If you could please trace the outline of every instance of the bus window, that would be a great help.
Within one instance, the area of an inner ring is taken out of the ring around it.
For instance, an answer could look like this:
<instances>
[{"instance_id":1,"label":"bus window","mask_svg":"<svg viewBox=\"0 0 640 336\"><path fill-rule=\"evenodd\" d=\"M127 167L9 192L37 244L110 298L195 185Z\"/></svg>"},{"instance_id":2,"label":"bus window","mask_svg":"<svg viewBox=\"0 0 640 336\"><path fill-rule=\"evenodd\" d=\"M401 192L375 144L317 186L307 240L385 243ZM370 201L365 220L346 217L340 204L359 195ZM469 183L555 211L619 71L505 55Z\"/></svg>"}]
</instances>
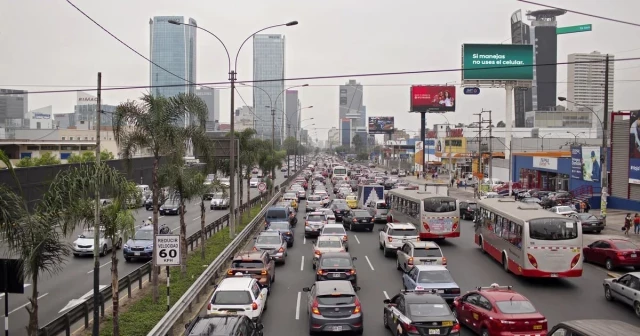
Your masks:
<instances>
[{"instance_id":1,"label":"bus window","mask_svg":"<svg viewBox=\"0 0 640 336\"><path fill-rule=\"evenodd\" d=\"M427 212L437 213L448 212L456 211L456 200L451 198L430 198L424 200L424 211Z\"/></svg>"},{"instance_id":2,"label":"bus window","mask_svg":"<svg viewBox=\"0 0 640 336\"><path fill-rule=\"evenodd\" d=\"M532 239L541 240L563 240L576 239L578 236L578 227L576 222L565 219L534 219L529 222L529 226L530 230L529 234Z\"/></svg>"}]
</instances>

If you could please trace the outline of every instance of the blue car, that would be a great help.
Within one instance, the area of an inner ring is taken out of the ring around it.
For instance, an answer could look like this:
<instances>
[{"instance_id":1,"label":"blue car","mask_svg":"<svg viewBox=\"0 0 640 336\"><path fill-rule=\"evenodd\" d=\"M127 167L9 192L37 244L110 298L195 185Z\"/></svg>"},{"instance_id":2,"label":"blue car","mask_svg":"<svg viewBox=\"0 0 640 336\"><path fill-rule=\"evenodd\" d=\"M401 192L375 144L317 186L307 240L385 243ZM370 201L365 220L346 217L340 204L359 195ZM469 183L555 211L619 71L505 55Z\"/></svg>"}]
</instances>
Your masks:
<instances>
[{"instance_id":1,"label":"blue car","mask_svg":"<svg viewBox=\"0 0 640 336\"><path fill-rule=\"evenodd\" d=\"M153 258L153 253L154 235L153 226L149 225L144 225L137 228L133 237L126 242L123 246L123 256L126 262L129 262L133 259L143 259L147 260Z\"/></svg>"},{"instance_id":2,"label":"blue car","mask_svg":"<svg viewBox=\"0 0 640 336\"><path fill-rule=\"evenodd\" d=\"M403 274L403 285L406 290L425 291L430 291L432 290L446 300L448 303L452 303L456 297L460 295L460 287L454 280L445 266L433 265L416 265L407 272Z\"/></svg>"},{"instance_id":3,"label":"blue car","mask_svg":"<svg viewBox=\"0 0 640 336\"><path fill-rule=\"evenodd\" d=\"M294 230L290 223L286 221L274 221L267 226L266 230L271 231L279 231L282 235L287 244L287 247L292 247L294 243Z\"/></svg>"},{"instance_id":4,"label":"blue car","mask_svg":"<svg viewBox=\"0 0 640 336\"><path fill-rule=\"evenodd\" d=\"M287 222L289 217L290 211L288 207L280 206L272 206L267 209L265 216L265 227L268 227L271 222L283 222L281 221Z\"/></svg>"}]
</instances>

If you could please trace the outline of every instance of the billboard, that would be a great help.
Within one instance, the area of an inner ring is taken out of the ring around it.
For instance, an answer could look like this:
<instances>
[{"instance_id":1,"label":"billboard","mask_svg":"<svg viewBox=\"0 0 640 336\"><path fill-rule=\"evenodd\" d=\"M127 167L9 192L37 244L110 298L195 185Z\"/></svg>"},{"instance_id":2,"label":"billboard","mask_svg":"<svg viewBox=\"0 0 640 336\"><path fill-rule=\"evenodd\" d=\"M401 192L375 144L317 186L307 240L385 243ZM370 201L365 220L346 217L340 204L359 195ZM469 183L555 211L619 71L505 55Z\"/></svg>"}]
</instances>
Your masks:
<instances>
[{"instance_id":1,"label":"billboard","mask_svg":"<svg viewBox=\"0 0 640 336\"><path fill-rule=\"evenodd\" d=\"M410 90L411 100L411 111L416 112L442 112L455 111L456 87L454 86L411 86Z\"/></svg>"},{"instance_id":2,"label":"billboard","mask_svg":"<svg viewBox=\"0 0 640 336\"><path fill-rule=\"evenodd\" d=\"M582 151L581 147L571 147L571 179L583 180L582 155Z\"/></svg>"},{"instance_id":3,"label":"billboard","mask_svg":"<svg viewBox=\"0 0 640 336\"><path fill-rule=\"evenodd\" d=\"M516 81L533 80L533 63L534 65L533 45L495 44L464 44L462 52L462 81Z\"/></svg>"},{"instance_id":4,"label":"billboard","mask_svg":"<svg viewBox=\"0 0 640 336\"><path fill-rule=\"evenodd\" d=\"M595 147L585 146L577 147L571 147L571 178L578 179L590 182L596 182L600 181L601 175L601 147Z\"/></svg>"},{"instance_id":5,"label":"billboard","mask_svg":"<svg viewBox=\"0 0 640 336\"><path fill-rule=\"evenodd\" d=\"M40 113L33 113L33 115L32 119L51 119L51 115L50 114Z\"/></svg>"},{"instance_id":6,"label":"billboard","mask_svg":"<svg viewBox=\"0 0 640 336\"><path fill-rule=\"evenodd\" d=\"M416 141L414 147L414 170L417 171L422 171L423 169L424 157L425 154L423 146L425 144L421 141Z\"/></svg>"},{"instance_id":7,"label":"billboard","mask_svg":"<svg viewBox=\"0 0 640 336\"><path fill-rule=\"evenodd\" d=\"M394 117L368 117L368 128L369 134L386 134L394 132Z\"/></svg>"},{"instance_id":8,"label":"billboard","mask_svg":"<svg viewBox=\"0 0 640 336\"><path fill-rule=\"evenodd\" d=\"M629 120L630 124L629 143L629 183L634 184L640 184L640 115L640 111L631 111Z\"/></svg>"}]
</instances>

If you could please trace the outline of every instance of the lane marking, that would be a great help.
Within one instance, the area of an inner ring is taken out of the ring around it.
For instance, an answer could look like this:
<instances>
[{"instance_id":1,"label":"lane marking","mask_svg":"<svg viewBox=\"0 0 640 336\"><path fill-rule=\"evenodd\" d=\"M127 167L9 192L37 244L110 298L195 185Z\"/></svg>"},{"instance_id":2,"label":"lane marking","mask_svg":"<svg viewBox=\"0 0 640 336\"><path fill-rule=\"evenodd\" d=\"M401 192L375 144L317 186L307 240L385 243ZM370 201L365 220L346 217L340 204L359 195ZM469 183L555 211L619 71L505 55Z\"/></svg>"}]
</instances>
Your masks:
<instances>
[{"instance_id":1,"label":"lane marking","mask_svg":"<svg viewBox=\"0 0 640 336\"><path fill-rule=\"evenodd\" d=\"M162 218L166 217L164 216L159 216L159 219Z\"/></svg>"},{"instance_id":2,"label":"lane marking","mask_svg":"<svg viewBox=\"0 0 640 336\"><path fill-rule=\"evenodd\" d=\"M303 244L306 244L306 236L303 236Z\"/></svg>"},{"instance_id":3,"label":"lane marking","mask_svg":"<svg viewBox=\"0 0 640 336\"><path fill-rule=\"evenodd\" d=\"M615 272L607 272L607 276L611 278L618 278L622 276L623 275Z\"/></svg>"},{"instance_id":4,"label":"lane marking","mask_svg":"<svg viewBox=\"0 0 640 336\"><path fill-rule=\"evenodd\" d=\"M199 216L195 218L191 221L195 221L201 218L200 217L200 216Z\"/></svg>"},{"instance_id":5,"label":"lane marking","mask_svg":"<svg viewBox=\"0 0 640 336\"><path fill-rule=\"evenodd\" d=\"M31 303L26 303L16 308L8 313L9 315L19 310L24 308L25 307ZM36 298L39 300L44 297L48 295L48 293L46 293Z\"/></svg>"},{"instance_id":6,"label":"lane marking","mask_svg":"<svg viewBox=\"0 0 640 336\"><path fill-rule=\"evenodd\" d=\"M354 237L358 244L361 244L357 236L358 235L354 235Z\"/></svg>"},{"instance_id":7,"label":"lane marking","mask_svg":"<svg viewBox=\"0 0 640 336\"><path fill-rule=\"evenodd\" d=\"M370 267L372 271L376 271L375 270L373 266L368 257L369 256L365 256L365 258Z\"/></svg>"},{"instance_id":8,"label":"lane marking","mask_svg":"<svg viewBox=\"0 0 640 336\"><path fill-rule=\"evenodd\" d=\"M175 230L179 230L180 227L179 226L170 230L172 231L170 232L174 232Z\"/></svg>"},{"instance_id":9,"label":"lane marking","mask_svg":"<svg viewBox=\"0 0 640 336\"><path fill-rule=\"evenodd\" d=\"M99 266L99 268L101 268L107 265L111 264L111 261L108 262L104 264ZM89 271L88 270L87 274L90 274L94 272L94 269L93 269Z\"/></svg>"},{"instance_id":10,"label":"lane marking","mask_svg":"<svg viewBox=\"0 0 640 336\"><path fill-rule=\"evenodd\" d=\"M385 290L384 292L383 290L383 293L386 299L389 300L390 298Z\"/></svg>"},{"instance_id":11,"label":"lane marking","mask_svg":"<svg viewBox=\"0 0 640 336\"><path fill-rule=\"evenodd\" d=\"M303 271L304 267L304 262L305 258L306 257L302 256L301 261L301 265L300 270Z\"/></svg>"},{"instance_id":12,"label":"lane marking","mask_svg":"<svg viewBox=\"0 0 640 336\"><path fill-rule=\"evenodd\" d=\"M301 292L298 292L297 297L296 308L295 319L298 320L300 319L300 310L301 296Z\"/></svg>"}]
</instances>

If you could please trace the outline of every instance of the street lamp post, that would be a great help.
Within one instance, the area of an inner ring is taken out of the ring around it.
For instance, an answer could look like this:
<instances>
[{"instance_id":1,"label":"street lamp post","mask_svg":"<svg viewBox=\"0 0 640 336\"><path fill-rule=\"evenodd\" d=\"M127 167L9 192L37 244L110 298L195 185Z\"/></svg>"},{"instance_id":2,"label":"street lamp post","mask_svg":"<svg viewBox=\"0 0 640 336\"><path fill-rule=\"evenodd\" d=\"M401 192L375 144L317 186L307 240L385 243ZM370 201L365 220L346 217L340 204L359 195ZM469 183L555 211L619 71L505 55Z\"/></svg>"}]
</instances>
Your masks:
<instances>
[{"instance_id":1,"label":"street lamp post","mask_svg":"<svg viewBox=\"0 0 640 336\"><path fill-rule=\"evenodd\" d=\"M548 133L544 135L541 138L541 151L544 151L544 139L546 136L553 135L552 133Z\"/></svg>"},{"instance_id":2,"label":"street lamp post","mask_svg":"<svg viewBox=\"0 0 640 336\"><path fill-rule=\"evenodd\" d=\"M296 127L294 128L296 131L294 135L294 137L297 139L295 140L301 144L301 142L302 141L298 140L299 130L300 132L302 122L310 120L314 120L313 116L312 118L308 118L300 121ZM296 162L296 166L297 166L298 154L298 146L296 146L295 158ZM315 126L315 124L311 124L311 126ZM301 126L298 126L299 125Z\"/></svg>"},{"instance_id":3,"label":"street lamp post","mask_svg":"<svg viewBox=\"0 0 640 336\"><path fill-rule=\"evenodd\" d=\"M299 87L307 87L310 85L308 84L303 84L301 85L297 85L286 88L277 95L275 99L272 103L271 109L272 117L272 145L275 151L275 113L277 109L277 103L279 98L282 94L288 90ZM281 142L283 141L282 136L280 140ZM284 130L282 133L284 134ZM283 113L284 115L284 110Z\"/></svg>"},{"instance_id":4,"label":"street lamp post","mask_svg":"<svg viewBox=\"0 0 640 336\"><path fill-rule=\"evenodd\" d=\"M570 131L567 131L567 133L573 135L574 137L574 145L578 144L577 143L577 139L581 134L585 134L585 132L574 133Z\"/></svg>"},{"instance_id":5,"label":"street lamp post","mask_svg":"<svg viewBox=\"0 0 640 336\"><path fill-rule=\"evenodd\" d=\"M208 30L198 26L179 22L174 20L169 20L168 22L175 25L181 25L190 26L206 32L218 40L222 45L226 53L228 60L228 72L229 76L231 97L230 110L230 122L229 171L230 175L229 194L229 209L230 213L229 220L229 233L231 238L235 238L235 223L236 219L235 198L235 190L236 186L235 179L236 170L235 165L235 143L234 110L235 86L237 78L237 69L239 53L246 42L257 34L268 29L284 26L293 26L298 24L298 21L292 21L282 24L274 25L263 28L248 36L241 44L237 51L235 58L234 67L232 68L231 58L228 49L224 43L219 37Z\"/></svg>"}]
</instances>

